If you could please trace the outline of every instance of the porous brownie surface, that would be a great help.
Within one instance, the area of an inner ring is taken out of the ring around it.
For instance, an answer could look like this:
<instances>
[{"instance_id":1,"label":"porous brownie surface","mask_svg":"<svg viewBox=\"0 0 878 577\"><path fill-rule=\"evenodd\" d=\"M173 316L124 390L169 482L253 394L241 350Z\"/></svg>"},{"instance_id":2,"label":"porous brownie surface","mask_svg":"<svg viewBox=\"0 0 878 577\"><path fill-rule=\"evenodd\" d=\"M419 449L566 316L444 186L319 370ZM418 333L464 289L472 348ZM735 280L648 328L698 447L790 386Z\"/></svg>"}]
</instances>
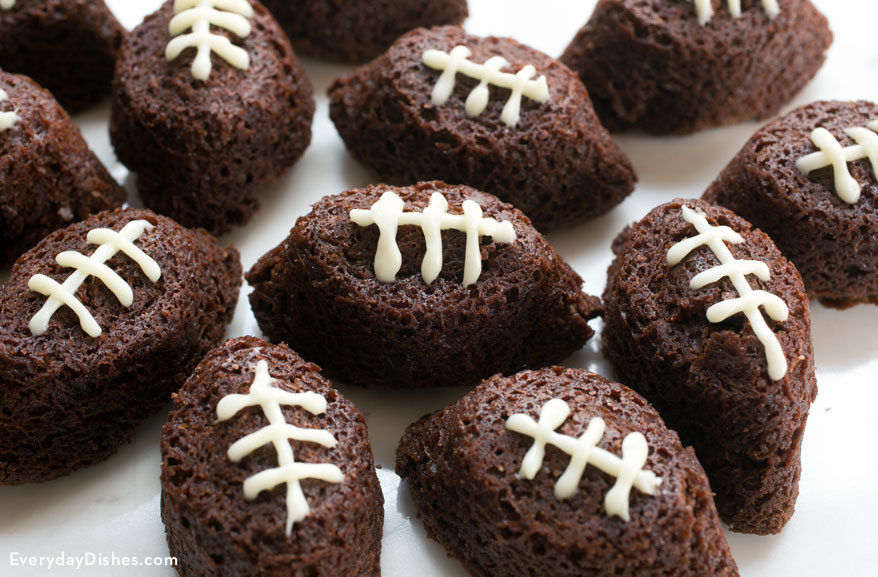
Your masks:
<instances>
[{"instance_id":1,"label":"porous brownie surface","mask_svg":"<svg viewBox=\"0 0 878 577\"><path fill-rule=\"evenodd\" d=\"M27 75L49 90L68 112L75 113L93 104L100 98L110 92L115 62L120 45L127 33L102 0L17 0L9 10L0 10L0 66L3 70Z\"/></svg>"},{"instance_id":2,"label":"porous brownie surface","mask_svg":"<svg viewBox=\"0 0 878 577\"><path fill-rule=\"evenodd\" d=\"M666 428L657 412L639 394L585 370L554 368L520 372L512 377L493 376L457 402L409 426L397 450L396 472L406 480L428 535L442 544L448 553L462 562L471 575L488 577L542 575L561 576L734 576L739 575L721 528L707 479L691 448L683 448L676 433ZM542 406L553 397L567 402L572 413L556 431L579 438L593 417L602 417L607 426L599 447L620 456L623 437L634 431L642 432L650 448L644 468L662 478L655 496L632 490L629 499L629 521L607 515L602 502L616 479L588 464L573 496L563 501L554 497L555 484L570 462L570 456L548 444L543 463L533 480L522 479L517 473L534 439L505 429L506 418L518 412L537 420Z\"/></svg>"},{"instance_id":3,"label":"porous brownie surface","mask_svg":"<svg viewBox=\"0 0 878 577\"><path fill-rule=\"evenodd\" d=\"M0 485L48 480L105 459L129 438L135 427L167 402L204 354L221 340L234 308L241 283L241 270L237 250L219 247L206 232L185 230L171 220L146 210L106 211L51 234L18 260L8 281L0 289ZM27 324L48 298L28 289L29 278L40 273L62 283L74 270L59 266L54 259L61 251L77 251L87 256L97 249L86 242L87 231L100 227L120 231L125 223L142 218L155 225L134 243L161 267L161 278L153 284L135 262L120 252L105 263L133 288L134 300L126 309L106 286L94 277L86 280L75 294L102 328L102 334L94 339L81 330L78 318L68 307L61 307L52 317L47 331L42 336L33 336Z\"/></svg>"},{"instance_id":4,"label":"porous brownie surface","mask_svg":"<svg viewBox=\"0 0 878 577\"><path fill-rule=\"evenodd\" d=\"M167 26L174 14L172 1L168 1L134 30L121 48L113 88L113 104L110 122L111 141L120 160L138 175L138 191L146 206L191 227L199 226L217 235L247 222L259 206L255 191L260 184L277 179L299 159L310 142L314 104L311 85L278 24L260 3L253 1L252 33L242 39L215 27L211 32L225 36L249 53L249 69L239 70L213 54L211 75L204 81L194 79L190 70L196 50L189 48L173 61L166 60L165 47L171 39Z\"/></svg>"},{"instance_id":5,"label":"porous brownie surface","mask_svg":"<svg viewBox=\"0 0 878 577\"><path fill-rule=\"evenodd\" d=\"M354 63L366 62L377 56L386 49L402 34L420 26L429 26L445 24L461 24L468 14L467 0L265 0L264 4L273 14L287 33L296 51L303 55Z\"/></svg>"},{"instance_id":6,"label":"porous brownie surface","mask_svg":"<svg viewBox=\"0 0 878 577\"><path fill-rule=\"evenodd\" d=\"M793 513L798 490L801 443L809 408L817 393L810 330L809 301L795 266L783 257L769 237L727 209L696 200L676 200L653 209L644 219L626 228L612 244L616 257L608 271L608 282L603 296L605 308L604 351L619 380L646 396L685 443L693 446L710 479L720 515L733 531L763 534L779 532ZM698 247L678 265L667 266L667 251L678 242L698 233L681 215L682 204L705 213L710 224L730 227L742 236L745 242L726 245L737 260L756 260L767 264L771 277L764 282L749 274L746 278L753 290L764 290L781 298L790 310L786 322L775 322L762 312L770 330L779 341L788 364L787 372L780 380L771 380L767 373L765 349L742 313L716 324L708 321L705 313L711 305L740 296L727 277L699 289L689 288L692 277L720 263L707 246Z\"/></svg>"},{"instance_id":7,"label":"porous brownie surface","mask_svg":"<svg viewBox=\"0 0 878 577\"><path fill-rule=\"evenodd\" d=\"M284 341L306 357L321 364L331 376L357 385L384 385L409 388L472 385L492 374L559 361L580 348L594 333L586 322L599 314L599 300L582 292L582 280L555 252L521 212L490 195L467 187L430 182L402 188L379 185L327 197L314 205L311 213L299 219L284 243L263 256L246 276L254 290L249 299L263 333L276 342ZM443 268L438 278L428 286L419 273L426 246L420 227L400 226L397 237L403 264L394 282L378 282L372 269L379 234L377 226L361 227L350 220L350 209L367 209L389 190L405 200L405 211L422 211L435 191L447 197L450 213L461 214L461 203L468 198L480 204L486 217L511 221L518 237L513 244L500 244L481 238L482 274L472 286L461 285L466 235L454 230L443 232Z\"/></svg>"},{"instance_id":8,"label":"porous brownie surface","mask_svg":"<svg viewBox=\"0 0 878 577\"><path fill-rule=\"evenodd\" d=\"M832 166L805 175L796 168L796 162L802 157L818 150L810 140L811 131L819 127L825 128L845 147L856 144L843 130L878 120L878 104L866 101L821 101L798 108L757 131L706 192L705 199L728 207L769 234L786 257L793 261L801 274L809 295L830 306L843 306L865 302L878 304L878 178L867 158L848 163L848 171L861 186L861 196L855 204L843 202L836 192Z\"/></svg>"},{"instance_id":9,"label":"porous brownie surface","mask_svg":"<svg viewBox=\"0 0 878 577\"><path fill-rule=\"evenodd\" d=\"M7 93L7 100L0 103L0 112L15 111L18 118L11 128L0 133L0 263L5 264L12 261L52 231L83 219L92 213L120 206L126 199L125 191L117 184L89 148L78 128L50 94L27 77L0 71L0 88Z\"/></svg>"},{"instance_id":10,"label":"porous brownie surface","mask_svg":"<svg viewBox=\"0 0 878 577\"><path fill-rule=\"evenodd\" d=\"M689 0L600 0L587 24L579 31L560 59L579 74L588 89L597 112L604 126L613 131L635 128L652 133L688 133L706 128L773 116L805 86L821 67L832 38L826 19L808 0L779 0L780 13L772 20L757 0L743 0L741 18L733 18L723 1L712 0L714 14L705 26L699 24L694 4Z\"/></svg>"},{"instance_id":11,"label":"porous brownie surface","mask_svg":"<svg viewBox=\"0 0 878 577\"><path fill-rule=\"evenodd\" d=\"M253 337L234 338L209 353L180 390L162 435L162 514L171 554L179 558L178 572L184 577L245 577L306 575L313 577L378 577L383 518L383 496L377 479L363 414L319 375L319 368L305 361L284 345L273 346ZM295 393L314 391L327 399L327 411L315 417L300 407L282 406L285 422L298 427L327 430L339 441L332 449L310 442L293 441L296 462L336 464L345 476L338 485L308 478L300 482L311 513L293 526L291 535L286 535L286 485L281 485L250 500L244 498L243 483L246 478L278 466L277 454L269 443L234 464L227 456L230 445L269 424L259 406L245 408L228 420L217 422L217 402L228 394L246 394L254 378L256 362L266 360L274 388Z\"/></svg>"},{"instance_id":12,"label":"porous brownie surface","mask_svg":"<svg viewBox=\"0 0 878 577\"><path fill-rule=\"evenodd\" d=\"M467 185L494 194L524 212L540 230L578 222L610 210L632 192L636 178L629 161L599 122L582 84L571 70L548 56L510 39L468 36L460 27L449 26L415 30L401 37L385 54L334 82L329 90L331 118L352 155L375 171L382 180L405 184L432 179ZM511 64L503 70L514 73L529 64L547 78L550 100L542 104L523 97L520 120L514 128L501 121L501 111L511 92L491 85L488 108L475 118L466 115L464 103L477 82L458 73L453 93L446 105L433 106L430 95L441 73L422 64L421 55L428 49L449 51L457 45L466 45L472 52L472 62L483 63L493 56L502 56Z\"/></svg>"}]
</instances>

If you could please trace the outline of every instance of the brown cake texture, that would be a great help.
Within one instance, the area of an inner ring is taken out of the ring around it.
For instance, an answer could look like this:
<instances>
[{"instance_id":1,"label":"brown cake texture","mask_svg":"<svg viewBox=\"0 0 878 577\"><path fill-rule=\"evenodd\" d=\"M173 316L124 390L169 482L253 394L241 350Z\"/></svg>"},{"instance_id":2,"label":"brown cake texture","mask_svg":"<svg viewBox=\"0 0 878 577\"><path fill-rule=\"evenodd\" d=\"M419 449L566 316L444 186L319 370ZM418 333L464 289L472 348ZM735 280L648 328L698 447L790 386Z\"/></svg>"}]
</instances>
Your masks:
<instances>
[{"instance_id":1,"label":"brown cake texture","mask_svg":"<svg viewBox=\"0 0 878 577\"><path fill-rule=\"evenodd\" d=\"M17 118L10 128L0 131L0 264L9 263L52 231L85 218L92 213L121 206L126 198L125 192L112 178L88 146L77 127L49 93L27 77L0 71L0 87L7 95L6 100L0 102L0 113L14 112Z\"/></svg>"},{"instance_id":2,"label":"brown cake texture","mask_svg":"<svg viewBox=\"0 0 878 577\"><path fill-rule=\"evenodd\" d=\"M49 235L17 261L7 282L0 289L0 486L50 480L105 459L129 438L137 426L167 403L205 353L220 341L231 318L241 283L241 269L237 250L221 247L204 231L188 231L169 219L145 210L129 209L103 212ZM88 277L74 293L102 330L97 338L88 335L71 309L64 305L52 315L46 332L36 337L28 327L31 320L47 301L47 297L28 288L32 276L41 274L63 284L75 271L55 263L56 256L65 251L76 251L88 257L100 249L87 241L87 232L101 227L119 232L129 221L145 220L152 224L133 244L160 266L161 277L153 283L134 260L121 251L104 263L133 289L132 305L125 308L115 294L97 277Z\"/></svg>"},{"instance_id":3,"label":"brown cake texture","mask_svg":"<svg viewBox=\"0 0 878 577\"><path fill-rule=\"evenodd\" d=\"M374 466L365 420L361 412L320 376L318 367L304 361L285 345L273 346L251 336L229 340L208 354L175 397L174 407L162 432L161 512L171 555L178 559L177 570L182 577L256 577L285 576L336 577L378 577L384 512L383 497ZM295 462L335 464L345 476L340 484L314 479L302 479L301 486L310 511L305 518L292 524L291 534L287 534L286 484L282 484L247 501L243 489L245 479L280 466L275 447L269 442L235 463L227 455L230 445L270 424L259 405L246 407L230 418L218 423L217 404L229 394L248 395L259 361L265 361L274 387L289 393L317 393L327 400L326 412L315 416L299 406L281 405L285 423L301 428L329 431L339 443L330 449L313 442L291 440Z\"/></svg>"},{"instance_id":4,"label":"brown cake texture","mask_svg":"<svg viewBox=\"0 0 878 577\"><path fill-rule=\"evenodd\" d=\"M367 62L388 48L399 36L417 27L447 24L461 24L468 14L467 0L264 0L264 4L274 15L287 33L296 51L302 55L344 62L357 63Z\"/></svg>"},{"instance_id":5,"label":"brown cake texture","mask_svg":"<svg viewBox=\"0 0 878 577\"><path fill-rule=\"evenodd\" d=\"M798 492L801 443L810 405L817 393L810 329L809 301L796 268L780 252L768 236L727 209L697 200L676 200L653 209L645 218L624 230L613 243L614 260L609 269L604 297L604 352L620 381L646 396L685 443L693 446L709 477L720 515L732 531L761 534L778 533L792 516ZM725 243L735 260L756 260L769 267L768 281L749 274L745 277L752 290L764 290L782 299L790 311L786 321L774 321L761 307L759 311L781 346L788 368L776 381L768 376L766 349L743 313L734 314L718 324L707 320L707 308L741 296L726 276L697 290L689 285L695 275L721 264L710 248L700 245L677 265L669 266L666 255L672 246L699 233L682 217L682 205L703 213L712 226L727 226L741 235L743 243Z\"/></svg>"},{"instance_id":6,"label":"brown cake texture","mask_svg":"<svg viewBox=\"0 0 878 577\"><path fill-rule=\"evenodd\" d=\"M682 134L713 127L773 116L809 82L821 67L833 38L826 19L808 0L778 0L780 13L772 19L758 0L743 0L740 18L731 15L725 1L712 0L713 16L704 26L700 23L692 0L599 0L588 23L578 32L561 57L561 61L577 72L588 89L601 122L611 131L635 129L657 134L673 133Z\"/></svg>"},{"instance_id":7,"label":"brown cake texture","mask_svg":"<svg viewBox=\"0 0 878 577\"><path fill-rule=\"evenodd\" d=\"M878 104L865 101L821 101L801 107L774 121L756 132L705 193L704 199L728 207L770 235L785 256L793 261L801 274L809 295L827 305L842 307L858 303L878 304L878 176L867 157L846 164L849 173L861 187L859 199L853 203L844 202L837 193L831 166L805 174L795 166L800 158L819 150L810 139L811 131L823 127L844 147L854 146L855 142L844 130L878 121Z\"/></svg>"},{"instance_id":8,"label":"brown cake texture","mask_svg":"<svg viewBox=\"0 0 878 577\"><path fill-rule=\"evenodd\" d=\"M137 174L138 191L145 205L190 227L201 227L217 235L247 222L259 207L256 191L262 184L278 179L297 162L310 142L314 104L311 85L279 25L262 5L252 0L251 33L242 39L221 28L211 27L211 33L226 37L249 54L249 69L237 69L215 54L210 54L212 68L206 80L197 80L190 69L197 50L188 47L175 60L168 61L164 51L171 38L167 27L174 14L173 0L168 0L158 11L146 17L121 47L113 88L113 103L110 124L111 141L120 160Z\"/></svg>"},{"instance_id":9,"label":"brown cake texture","mask_svg":"<svg viewBox=\"0 0 878 577\"><path fill-rule=\"evenodd\" d=\"M556 253L522 213L493 196L467 187L428 182L404 188L379 185L327 197L315 204L309 214L298 219L288 238L258 261L245 277L254 289L249 299L263 333L275 342L284 341L307 358L319 363L330 375L348 383L366 386L384 385L401 388L474 385L489 375L557 362L579 349L594 333L587 323L601 312L599 300L582 292L582 280ZM378 226L363 227L351 221L351 209L368 209L386 192L395 192L405 203L405 211L421 212L427 205L433 192L446 196L450 214L460 214L463 200L473 200L481 206L486 217L511 222L518 238L511 244L494 243L490 237L481 237L482 272L475 284L462 285L466 235L456 230L442 231L443 265L440 276L427 285L420 273L425 250L424 234L418 226L400 225L396 235L403 262L394 282L378 281L372 268L379 236Z\"/></svg>"},{"instance_id":10,"label":"brown cake texture","mask_svg":"<svg viewBox=\"0 0 878 577\"><path fill-rule=\"evenodd\" d=\"M0 8L0 68L29 76L51 92L61 105L70 113L78 112L90 106L110 91L116 57L126 32L102 0L17 0L7 9Z\"/></svg>"},{"instance_id":11,"label":"brown cake texture","mask_svg":"<svg viewBox=\"0 0 878 577\"><path fill-rule=\"evenodd\" d=\"M495 577L541 576L570 577L673 577L738 576L738 572L721 527L708 480L691 447L683 448L679 439L643 397L624 386L584 370L554 367L522 372L510 377L494 376L455 403L410 425L398 446L396 471L407 483L428 536L436 540L474 576ZM623 439L630 433L643 433L650 449L644 468L662 479L654 495L642 493L635 487L629 494L629 520L607 514L603 500L617 480L596 467L592 455L572 497L560 501L554 494L556 484L571 462L570 456L549 442L537 473L531 481L518 474L524 457L534 443L533 437L509 430L505 423L512 414L524 414L538 422L542 406L554 398L567 402L571 413L555 432L577 438L583 434L594 416L605 420L606 429L597 447L621 456Z\"/></svg>"},{"instance_id":12,"label":"brown cake texture","mask_svg":"<svg viewBox=\"0 0 878 577\"><path fill-rule=\"evenodd\" d=\"M510 39L468 36L460 27L449 26L415 30L401 37L386 53L338 80L329 88L330 115L351 154L376 172L383 181L405 183L434 179L471 186L495 195L526 213L539 230L578 223L589 217L604 213L620 203L633 189L636 178L631 164L596 118L587 93L574 72L550 57ZM472 50L471 62L481 64L498 55L510 63L502 70L513 74L530 64L548 80L549 100L541 104L524 96L518 125L508 126L500 117L511 91L490 85L487 109L476 117L469 117L464 109L467 97L479 82L458 73L451 97L444 105L434 105L430 96L441 73L421 62L423 53L431 49L448 52L460 44Z\"/></svg>"}]
</instances>

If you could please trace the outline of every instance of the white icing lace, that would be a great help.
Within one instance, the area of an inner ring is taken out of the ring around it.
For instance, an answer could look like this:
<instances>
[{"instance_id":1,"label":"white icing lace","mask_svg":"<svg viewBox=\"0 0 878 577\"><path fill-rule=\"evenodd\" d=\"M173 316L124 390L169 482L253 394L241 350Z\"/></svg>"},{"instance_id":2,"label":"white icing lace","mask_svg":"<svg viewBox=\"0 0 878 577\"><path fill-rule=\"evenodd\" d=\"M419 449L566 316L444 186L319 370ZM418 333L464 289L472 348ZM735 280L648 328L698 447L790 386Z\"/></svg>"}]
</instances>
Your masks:
<instances>
[{"instance_id":1,"label":"white icing lace","mask_svg":"<svg viewBox=\"0 0 878 577\"><path fill-rule=\"evenodd\" d=\"M866 127L847 128L844 132L858 144L843 148L837 139L827 129L820 127L814 130L810 136L812 142L820 150L800 158L796 164L797 169L804 174L829 166L833 166L835 191L844 202L851 204L858 202L861 194L861 186L850 174L847 163L865 159L870 161L874 175L878 180L878 119L868 123Z\"/></svg>"},{"instance_id":2,"label":"white icing lace","mask_svg":"<svg viewBox=\"0 0 878 577\"><path fill-rule=\"evenodd\" d=\"M241 38L247 37L251 32L251 25L248 19L253 16L253 8L247 0L175 0L174 7L175 15L169 23L169 32L174 37L166 47L166 60L175 60L186 48L195 47L197 51L191 67L192 76L199 80L207 80L212 69L210 53L215 53L237 69L249 69L250 58L246 50L233 44L227 37L212 33L210 27L215 26L229 31ZM186 30L192 28L189 34L180 35Z\"/></svg>"},{"instance_id":3,"label":"white icing lace","mask_svg":"<svg viewBox=\"0 0 878 577\"><path fill-rule=\"evenodd\" d=\"M8 112L0 112L0 132L3 132L13 127L18 119L17 113L13 110ZM0 89L0 104L8 99L8 94L2 89Z\"/></svg>"},{"instance_id":4,"label":"white icing lace","mask_svg":"<svg viewBox=\"0 0 878 577\"><path fill-rule=\"evenodd\" d=\"M713 15L713 9L711 4L711 0L694 0L697 17L700 25L706 25L711 19ZM772 19L778 16L780 12L780 8L777 0L762 0L762 6L767 15ZM727 4L730 15L734 18L740 18L742 14L741 4L741 0L727 0Z\"/></svg>"}]
</instances>

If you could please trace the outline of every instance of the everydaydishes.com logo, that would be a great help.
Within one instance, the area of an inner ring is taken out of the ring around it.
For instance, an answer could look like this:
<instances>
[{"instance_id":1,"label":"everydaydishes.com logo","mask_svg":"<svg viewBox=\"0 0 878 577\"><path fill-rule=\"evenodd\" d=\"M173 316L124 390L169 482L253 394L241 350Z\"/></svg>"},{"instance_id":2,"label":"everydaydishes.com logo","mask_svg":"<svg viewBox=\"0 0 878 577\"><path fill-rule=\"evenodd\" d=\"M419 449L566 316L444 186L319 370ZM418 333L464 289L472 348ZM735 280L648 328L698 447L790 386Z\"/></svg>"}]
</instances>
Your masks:
<instances>
[{"instance_id":1,"label":"everydaydishes.com logo","mask_svg":"<svg viewBox=\"0 0 878 577\"><path fill-rule=\"evenodd\" d=\"M177 567L177 557L170 556L164 557L159 556L153 557L121 556L114 553L107 554L88 552L76 555L70 555L62 551L59 555L51 556L30 556L12 551L9 557L9 564L13 567L39 567L49 570L55 568L69 568L78 569L90 567L113 567L164 566Z\"/></svg>"}]
</instances>

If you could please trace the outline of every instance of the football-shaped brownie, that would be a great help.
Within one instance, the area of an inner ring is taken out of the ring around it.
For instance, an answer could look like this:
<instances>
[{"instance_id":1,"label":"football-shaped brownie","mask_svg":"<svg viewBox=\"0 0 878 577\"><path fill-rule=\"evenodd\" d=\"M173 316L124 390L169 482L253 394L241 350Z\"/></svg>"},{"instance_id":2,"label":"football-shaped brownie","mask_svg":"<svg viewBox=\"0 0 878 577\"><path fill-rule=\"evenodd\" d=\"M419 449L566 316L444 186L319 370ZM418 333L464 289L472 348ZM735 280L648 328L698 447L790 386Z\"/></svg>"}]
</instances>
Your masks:
<instances>
[{"instance_id":1,"label":"football-shaped brownie","mask_svg":"<svg viewBox=\"0 0 878 577\"><path fill-rule=\"evenodd\" d=\"M822 101L799 108L758 130L706 192L705 199L728 207L770 235L784 254L793 261L801 274L809 295L830 306L845 306L858 303L878 303L878 104L866 101Z\"/></svg>"},{"instance_id":2,"label":"football-shaped brownie","mask_svg":"<svg viewBox=\"0 0 878 577\"><path fill-rule=\"evenodd\" d=\"M89 148L78 128L50 94L27 77L0 71L0 264L9 263L52 231L83 219L92 213L121 206L127 194L114 180Z\"/></svg>"},{"instance_id":3,"label":"football-shaped brownie","mask_svg":"<svg viewBox=\"0 0 878 577\"><path fill-rule=\"evenodd\" d=\"M402 34L420 26L429 26L445 24L461 24L468 14L467 0L385 0L381 2L370 0L264 0L264 4L274 15L287 33L296 51L302 55L354 63L366 62L377 56L386 49Z\"/></svg>"},{"instance_id":4,"label":"football-shaped brownie","mask_svg":"<svg viewBox=\"0 0 878 577\"><path fill-rule=\"evenodd\" d=\"M146 17L123 44L117 63L110 128L111 139L119 159L138 176L138 191L145 205L190 227L201 227L217 235L247 222L260 205L255 194L260 185L278 178L295 164L310 142L314 104L311 86L282 29L267 10L255 0L232 0L206 8L193 3L167 1L158 11Z\"/></svg>"},{"instance_id":5,"label":"football-shaped brownie","mask_svg":"<svg viewBox=\"0 0 878 577\"><path fill-rule=\"evenodd\" d=\"M406 480L428 535L440 543L474 575L487 577L568 576L682 577L737 576L738 572L723 533L707 478L692 449L683 447L676 433L668 429L657 412L638 393L585 370L554 368L522 372L510 377L493 376L457 402L409 426L397 450L396 472Z\"/></svg>"},{"instance_id":6,"label":"football-shaped brownie","mask_svg":"<svg viewBox=\"0 0 878 577\"><path fill-rule=\"evenodd\" d=\"M624 230L612 244L616 257L609 269L605 293L604 355L610 360L620 381L634 388L654 404L685 444L691 444L708 474L721 517L733 531L763 534L779 532L793 513L798 490L801 443L810 405L817 393L810 330L809 302L796 267L783 256L768 236L727 209L696 200L676 200L653 209L645 218Z\"/></svg>"},{"instance_id":7,"label":"football-shaped brownie","mask_svg":"<svg viewBox=\"0 0 878 577\"><path fill-rule=\"evenodd\" d=\"M126 32L102 0L2 0L0 4L0 69L27 75L49 90L69 113L77 112L93 104L110 91L117 52Z\"/></svg>"},{"instance_id":8,"label":"football-shaped brownie","mask_svg":"<svg viewBox=\"0 0 878 577\"><path fill-rule=\"evenodd\" d=\"M10 278L0 289L0 485L45 481L103 460L129 438L136 427L165 404L205 354L221 340L236 303L241 282L241 270L237 250L219 247L205 231L191 231L149 211L130 209L103 212L49 235L16 262Z\"/></svg>"},{"instance_id":9,"label":"football-shaped brownie","mask_svg":"<svg viewBox=\"0 0 878 577\"><path fill-rule=\"evenodd\" d=\"M253 289L249 299L263 333L275 341L286 343L327 370L330 375L353 384L410 388L473 385L489 375L559 361L580 348L594 334L587 322L599 314L599 300L582 292L582 280L556 253L522 213L493 196L467 187L430 182L402 188L378 185L323 198L307 216L299 218L286 241L262 257L246 276Z\"/></svg>"},{"instance_id":10,"label":"football-shaped brownie","mask_svg":"<svg viewBox=\"0 0 878 577\"><path fill-rule=\"evenodd\" d=\"M539 230L575 223L610 210L632 192L636 178L628 160L596 118L588 94L574 72L550 57L510 39L470 36L457 26L417 29L401 37L386 53L330 86L330 115L351 154L376 171L382 180L408 183L433 179L470 186L493 194L524 212Z\"/></svg>"},{"instance_id":11,"label":"football-shaped brownie","mask_svg":"<svg viewBox=\"0 0 878 577\"><path fill-rule=\"evenodd\" d=\"M807 84L820 68L833 38L825 17L807 0L727 0L600 0L588 22L576 35L560 59L578 73L588 89L601 122L612 131L635 128L653 133L688 133L711 127L773 116Z\"/></svg>"},{"instance_id":12,"label":"football-shaped brownie","mask_svg":"<svg viewBox=\"0 0 878 577\"><path fill-rule=\"evenodd\" d=\"M171 554L179 560L178 571L182 577L215 577L326 576L379 577L383 516L383 496L375 470L365 420L361 412L319 375L319 368L305 361L284 345L274 346L252 337L235 338L210 352L181 388L162 434L161 511Z\"/></svg>"}]
</instances>

